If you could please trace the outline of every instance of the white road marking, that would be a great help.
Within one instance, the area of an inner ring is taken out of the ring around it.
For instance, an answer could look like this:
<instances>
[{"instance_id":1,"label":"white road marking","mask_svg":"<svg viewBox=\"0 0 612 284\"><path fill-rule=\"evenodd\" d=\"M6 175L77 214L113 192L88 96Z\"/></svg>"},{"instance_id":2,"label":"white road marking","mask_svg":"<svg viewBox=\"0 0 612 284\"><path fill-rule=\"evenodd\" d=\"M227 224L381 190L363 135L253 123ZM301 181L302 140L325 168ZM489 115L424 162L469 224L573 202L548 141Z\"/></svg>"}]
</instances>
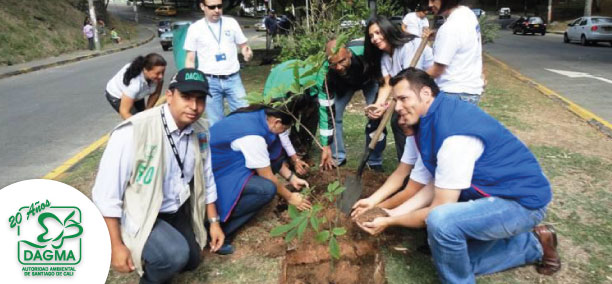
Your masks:
<instances>
[{"instance_id":1,"label":"white road marking","mask_svg":"<svg viewBox=\"0 0 612 284\"><path fill-rule=\"evenodd\" d=\"M547 70L567 77L572 78L590 78L599 80L607 83L612 84L612 80L607 79L605 78L594 76L588 73L580 72L569 71L552 69L545 69Z\"/></svg>"}]
</instances>

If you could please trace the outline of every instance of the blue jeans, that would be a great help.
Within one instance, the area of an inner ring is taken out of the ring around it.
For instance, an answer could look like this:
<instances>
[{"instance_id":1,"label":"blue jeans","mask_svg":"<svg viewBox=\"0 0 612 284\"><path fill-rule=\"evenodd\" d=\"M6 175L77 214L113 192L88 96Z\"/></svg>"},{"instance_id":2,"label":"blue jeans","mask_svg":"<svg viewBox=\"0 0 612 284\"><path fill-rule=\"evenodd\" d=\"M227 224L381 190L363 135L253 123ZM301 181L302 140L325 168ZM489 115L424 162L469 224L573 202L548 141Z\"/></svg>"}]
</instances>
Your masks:
<instances>
[{"instance_id":1,"label":"blue jeans","mask_svg":"<svg viewBox=\"0 0 612 284\"><path fill-rule=\"evenodd\" d=\"M454 96L458 97L460 100L476 105L478 105L481 95L476 94L460 93L447 93L445 94L450 96Z\"/></svg>"},{"instance_id":2,"label":"blue jeans","mask_svg":"<svg viewBox=\"0 0 612 284\"><path fill-rule=\"evenodd\" d=\"M336 92L335 103L335 122L336 126L335 137L335 141L331 143L332 154L333 158L338 160L339 163L343 162L346 158L346 151L343 136L343 115L346 107L358 89L349 88L344 90ZM376 98L378 90L378 84L375 82L370 82L361 88L367 105L372 104ZM381 141L376 145L375 150L371 154L368 161L368 165L381 165L383 160L382 156L382 152L384 149L384 141ZM367 138L368 129L369 121L366 125L366 136ZM336 143L338 147L336 150Z\"/></svg>"},{"instance_id":3,"label":"blue jeans","mask_svg":"<svg viewBox=\"0 0 612 284\"><path fill-rule=\"evenodd\" d=\"M226 99L229 105L231 112L239 108L247 106L248 104L246 100L246 92L243 86L239 73L235 73L226 79L222 79L212 76L207 76L209 86L209 90L212 97L207 98L205 111L209 122L209 126L212 126L224 117L224 107L223 100Z\"/></svg>"},{"instance_id":4,"label":"blue jeans","mask_svg":"<svg viewBox=\"0 0 612 284\"><path fill-rule=\"evenodd\" d=\"M276 194L276 186L272 181L254 174L246 184L244 189L237 203L232 212L228 221L221 223L221 226L226 237L227 243L231 242L237 230L245 224L258 212L274 198Z\"/></svg>"},{"instance_id":5,"label":"blue jeans","mask_svg":"<svg viewBox=\"0 0 612 284\"><path fill-rule=\"evenodd\" d=\"M546 208L531 210L524 207L515 201L494 197L488 197L472 201L447 204L437 207L430 212L426 220L429 244L431 248L432 254L440 279L444 283L475 283L475 275L490 274L514 267L539 261L543 253L539 241L531 231L545 216Z\"/></svg>"},{"instance_id":6,"label":"blue jeans","mask_svg":"<svg viewBox=\"0 0 612 284\"><path fill-rule=\"evenodd\" d=\"M169 283L174 276L183 271L192 270L199 266L201 249L197 242L192 228L190 215L188 211L189 199L176 213L172 214L160 213L146 242L142 254L144 269L144 274L140 280L140 283Z\"/></svg>"}]
</instances>

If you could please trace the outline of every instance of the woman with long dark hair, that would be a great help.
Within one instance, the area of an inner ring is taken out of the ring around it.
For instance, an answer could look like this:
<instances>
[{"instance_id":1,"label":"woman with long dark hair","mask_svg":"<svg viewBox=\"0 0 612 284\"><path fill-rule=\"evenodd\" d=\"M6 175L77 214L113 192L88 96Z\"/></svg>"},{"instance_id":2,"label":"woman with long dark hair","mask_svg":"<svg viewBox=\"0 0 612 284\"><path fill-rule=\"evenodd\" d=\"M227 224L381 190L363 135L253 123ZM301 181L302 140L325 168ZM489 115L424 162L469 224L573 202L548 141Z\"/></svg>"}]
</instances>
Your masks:
<instances>
[{"instance_id":1,"label":"woman with long dark hair","mask_svg":"<svg viewBox=\"0 0 612 284\"><path fill-rule=\"evenodd\" d=\"M221 226L226 237L226 242L217 253L222 254L233 254L233 248L230 243L238 229L249 220L278 194L290 204L295 206L300 210L305 210L311 208L310 202L299 193L289 191L276 177L275 173L279 173L284 178L297 190L309 184L294 174L285 162L286 156L283 151L279 135L289 129L295 121L293 117L287 113L292 107L282 107L274 108L262 105L253 105L248 107L237 110L213 125L210 130L210 143L213 171L217 188L217 194L218 198L216 202L220 218Z\"/></svg>"},{"instance_id":2,"label":"woman with long dark hair","mask_svg":"<svg viewBox=\"0 0 612 284\"><path fill-rule=\"evenodd\" d=\"M368 117L373 120L377 120L382 117L386 109L386 102L388 97L391 92L391 87L389 84L390 78L396 75L401 71L409 67L412 60L422 39L403 32L395 26L384 16L377 15L370 19L366 27L366 31L364 45L364 53L368 66L368 71L371 77L379 81L380 88L375 103L370 105L366 108ZM394 135L398 160L405 160L402 158L405 148L406 136L397 123L398 118L395 113L392 118L392 128ZM433 56L431 48L427 46L424 51L415 67L419 69L426 70L433 64ZM372 133L378 127L378 123L370 123ZM415 151L409 160L416 160L416 151Z\"/></svg>"},{"instance_id":3,"label":"woman with long dark hair","mask_svg":"<svg viewBox=\"0 0 612 284\"><path fill-rule=\"evenodd\" d=\"M126 119L136 113L144 110L153 107L160 95L165 71L167 63L161 55L155 53L151 53L145 56L138 56L132 62L127 64L108 81L106 88L106 98L114 109L118 112L122 119ZM145 107L145 100L148 96L148 100Z\"/></svg>"}]
</instances>

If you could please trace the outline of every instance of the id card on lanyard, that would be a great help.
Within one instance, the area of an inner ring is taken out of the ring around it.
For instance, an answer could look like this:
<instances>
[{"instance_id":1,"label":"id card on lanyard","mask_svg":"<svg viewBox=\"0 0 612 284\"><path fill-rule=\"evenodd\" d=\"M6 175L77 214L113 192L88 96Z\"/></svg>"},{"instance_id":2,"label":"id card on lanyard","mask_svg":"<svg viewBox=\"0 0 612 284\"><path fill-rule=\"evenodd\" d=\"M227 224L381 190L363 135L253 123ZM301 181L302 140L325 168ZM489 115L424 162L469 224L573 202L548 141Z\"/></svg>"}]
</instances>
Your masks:
<instances>
[{"instance_id":1,"label":"id card on lanyard","mask_svg":"<svg viewBox=\"0 0 612 284\"><path fill-rule=\"evenodd\" d=\"M216 55L215 53L215 60L218 62L227 60L226 59L226 54L222 52L221 51L222 28L222 18L220 18L219 21L219 31L218 36L215 34L207 20L206 19L207 26L209 30L215 39L218 45L218 51Z\"/></svg>"},{"instance_id":2,"label":"id card on lanyard","mask_svg":"<svg viewBox=\"0 0 612 284\"><path fill-rule=\"evenodd\" d=\"M165 132L169 143L172 149L174 155L181 171L181 175L180 178L176 177L174 179L173 185L177 185L180 186L179 199L179 206L183 205L186 200L190 197L190 188L189 184L184 181L185 176L184 175L184 165L180 158L176 145L173 139L170 134L165 117L164 108L163 106L161 109L161 116ZM187 134L187 142L185 154L183 160L185 160L187 156L187 152L189 148L189 134Z\"/></svg>"}]
</instances>

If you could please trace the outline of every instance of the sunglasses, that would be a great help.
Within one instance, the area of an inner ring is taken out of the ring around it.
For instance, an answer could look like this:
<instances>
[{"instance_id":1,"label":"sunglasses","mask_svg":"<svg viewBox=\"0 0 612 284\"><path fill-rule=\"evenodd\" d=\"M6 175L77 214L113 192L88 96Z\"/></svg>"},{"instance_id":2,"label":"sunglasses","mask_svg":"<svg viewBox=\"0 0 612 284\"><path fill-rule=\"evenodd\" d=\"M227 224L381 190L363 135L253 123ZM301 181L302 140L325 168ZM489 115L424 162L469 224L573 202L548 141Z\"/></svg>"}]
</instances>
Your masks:
<instances>
[{"instance_id":1,"label":"sunglasses","mask_svg":"<svg viewBox=\"0 0 612 284\"><path fill-rule=\"evenodd\" d=\"M205 6L209 8L207 9L213 10L217 9L216 8L221 10L223 7L223 5L221 4L217 4L219 5L207 5Z\"/></svg>"}]
</instances>

